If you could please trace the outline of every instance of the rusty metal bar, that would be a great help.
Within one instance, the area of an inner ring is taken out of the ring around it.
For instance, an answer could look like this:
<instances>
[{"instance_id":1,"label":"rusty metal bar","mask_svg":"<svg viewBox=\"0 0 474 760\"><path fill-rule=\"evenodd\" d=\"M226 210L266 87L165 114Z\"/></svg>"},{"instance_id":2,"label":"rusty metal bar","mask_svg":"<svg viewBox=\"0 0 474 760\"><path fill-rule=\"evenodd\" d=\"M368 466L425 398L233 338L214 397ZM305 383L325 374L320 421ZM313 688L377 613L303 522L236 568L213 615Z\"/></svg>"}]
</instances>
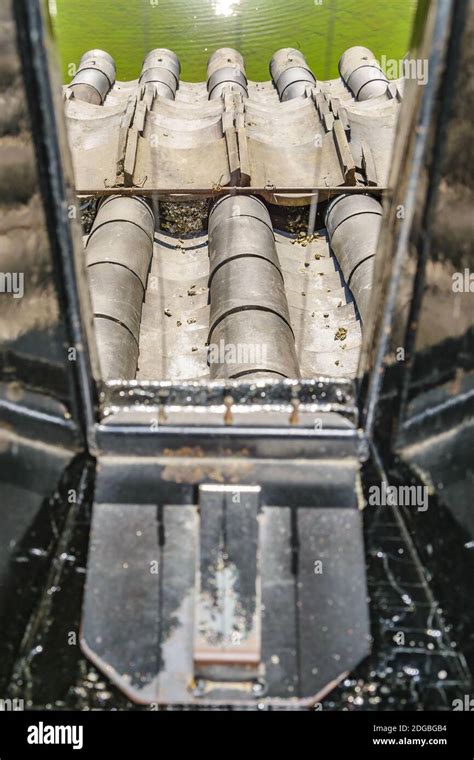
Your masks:
<instances>
[{"instance_id":1,"label":"rusty metal bar","mask_svg":"<svg viewBox=\"0 0 474 760\"><path fill-rule=\"evenodd\" d=\"M256 679L261 658L261 612L260 608L261 588L258 551L258 513L261 490L259 486L241 486L201 485L199 490L200 533L198 571L196 578L196 608L193 661L195 677L218 681L244 681Z\"/></svg>"},{"instance_id":2,"label":"rusty metal bar","mask_svg":"<svg viewBox=\"0 0 474 760\"><path fill-rule=\"evenodd\" d=\"M76 190L77 197L98 197L115 195L132 196L137 195L151 197L158 195L169 196L204 196L212 198L230 194L237 195L262 195L271 193L300 195L305 193L309 195L324 192L329 196L349 192L353 194L365 194L372 193L376 195L391 190L387 187L375 186L349 186L345 185L331 188L326 186L310 187L274 187L228 186L220 188L191 188L183 190L183 188L164 188L115 187L96 189L86 189Z\"/></svg>"}]
</instances>

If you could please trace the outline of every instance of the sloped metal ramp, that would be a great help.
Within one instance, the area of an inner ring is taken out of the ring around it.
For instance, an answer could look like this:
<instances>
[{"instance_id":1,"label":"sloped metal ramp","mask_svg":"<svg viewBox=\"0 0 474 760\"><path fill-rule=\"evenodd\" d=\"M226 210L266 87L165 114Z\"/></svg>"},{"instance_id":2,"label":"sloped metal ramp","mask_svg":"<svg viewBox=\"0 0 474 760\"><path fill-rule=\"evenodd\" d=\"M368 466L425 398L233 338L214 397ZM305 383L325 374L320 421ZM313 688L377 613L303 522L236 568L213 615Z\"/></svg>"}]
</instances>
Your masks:
<instances>
[{"instance_id":1,"label":"sloped metal ramp","mask_svg":"<svg viewBox=\"0 0 474 760\"><path fill-rule=\"evenodd\" d=\"M368 653L370 644L361 520L356 498L357 460L313 462L311 475L306 471L312 483L311 504L303 497L300 506L287 506L285 489L280 487L280 500L254 481L253 466L239 484L203 482L196 491L190 488L188 463L180 462L181 486L166 480L165 468L171 464L152 459L142 460L138 471L130 460L103 458L99 472L94 507L82 627L82 648L91 660L133 700L142 703L203 705L210 704L256 705L261 702L290 707L312 706ZM138 476L142 485L130 502L131 486L121 490L122 498L118 501L117 480L133 484ZM175 503L186 494L192 503Z\"/></svg>"}]
</instances>

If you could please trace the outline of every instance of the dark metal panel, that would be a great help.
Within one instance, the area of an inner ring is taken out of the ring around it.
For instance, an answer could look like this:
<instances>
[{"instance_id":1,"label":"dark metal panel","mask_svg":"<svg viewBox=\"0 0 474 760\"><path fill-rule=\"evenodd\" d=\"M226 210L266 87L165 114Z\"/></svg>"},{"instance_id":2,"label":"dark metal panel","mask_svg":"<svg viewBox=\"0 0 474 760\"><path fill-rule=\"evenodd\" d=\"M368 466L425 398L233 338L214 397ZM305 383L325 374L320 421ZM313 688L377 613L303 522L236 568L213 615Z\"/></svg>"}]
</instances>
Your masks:
<instances>
[{"instance_id":1,"label":"dark metal panel","mask_svg":"<svg viewBox=\"0 0 474 760\"><path fill-rule=\"evenodd\" d=\"M374 432L388 445L403 446L409 441L438 432L470 416L468 397L473 387L467 373L472 373L474 312L469 284L469 265L472 260L472 223L466 210L472 178L472 165L460 149L469 120L466 116L472 96L467 83L472 72L472 54L469 43L473 22L473 7L463 0L458 3L432 3L417 41L416 58L429 58L430 78L416 97L412 94L402 115L400 135L395 154L398 175L396 189L381 237L375 279L375 293L380 295L372 302L372 309L384 309L383 319L371 328L379 335L374 342L367 333L362 365L369 393L365 396L365 380L362 385L364 408L363 421L369 436ZM409 134L410 117L416 127ZM403 149L406 157L399 161ZM387 425L388 414L393 422Z\"/></svg>"},{"instance_id":2,"label":"dark metal panel","mask_svg":"<svg viewBox=\"0 0 474 760\"><path fill-rule=\"evenodd\" d=\"M157 507L152 505L118 504L98 504L94 508L88 564L87 590L85 596L81 645L88 657L106 672L110 679L137 701L155 701L157 693L157 674L159 670L159 656L158 640L160 612L158 573L153 571L153 562L159 568L158 524Z\"/></svg>"},{"instance_id":3,"label":"dark metal panel","mask_svg":"<svg viewBox=\"0 0 474 760\"><path fill-rule=\"evenodd\" d=\"M393 202L392 215L401 208L403 218L387 225L385 241L380 250L386 258L390 279L390 296L386 304L376 363L370 366L372 373L364 423L370 436L375 431L378 445L387 461L395 448L411 472L439 497L472 535L472 458L474 391L474 310L470 280L473 257L471 199L473 166L466 154L473 98L469 82L473 73L472 32L474 25L474 7L463 0L456 3L433 3L417 58L430 41L429 57L430 77L421 94L421 101L415 117L419 125L413 146L407 137L407 157L413 152L411 164L403 165ZM395 471L397 462L389 463ZM391 269L391 261L399 263Z\"/></svg>"},{"instance_id":4,"label":"dark metal panel","mask_svg":"<svg viewBox=\"0 0 474 760\"><path fill-rule=\"evenodd\" d=\"M66 353L67 340L54 279L50 244L36 166L34 147L28 112L28 103L19 56L16 47L16 37L12 3L2 5L2 21L1 28L2 56L1 97L7 112L11 111L12 119L2 121L2 138L0 142L0 161L2 168L0 179L0 248L3 274L7 287L0 295L0 375L7 381L19 380L24 383L53 394L71 407L70 370Z\"/></svg>"},{"instance_id":5,"label":"dark metal panel","mask_svg":"<svg viewBox=\"0 0 474 760\"><path fill-rule=\"evenodd\" d=\"M33 630L31 619L40 602L50 570L53 554L59 541L70 510L75 508L70 499L76 500L80 490L78 483L82 467L81 463L72 462L73 453L66 449L27 440L0 426L0 631L0 686L3 695L15 661L26 635Z\"/></svg>"},{"instance_id":6,"label":"dark metal panel","mask_svg":"<svg viewBox=\"0 0 474 760\"><path fill-rule=\"evenodd\" d=\"M179 507L164 506L162 513L161 533L162 537L161 600L160 658L161 669L158 680L160 702L186 702L191 696L193 685L193 650L195 595L195 573L197 558L198 532L198 518L196 506Z\"/></svg>"},{"instance_id":7,"label":"dark metal panel","mask_svg":"<svg viewBox=\"0 0 474 760\"><path fill-rule=\"evenodd\" d=\"M33 442L29 439L21 437L13 433L0 429L0 466L1 482L14 484L41 495L45 496L51 493L61 474L74 455L72 450L39 441ZM8 503L0 504L2 511L8 509Z\"/></svg>"},{"instance_id":8,"label":"dark metal panel","mask_svg":"<svg viewBox=\"0 0 474 760\"><path fill-rule=\"evenodd\" d=\"M354 484L359 465L356 459L345 459L341 462L330 460L285 463L276 459L258 459L246 456L221 458L199 455L183 457L146 458L104 457L99 460L96 498L98 502L114 502L144 504L150 503L150 494L156 494L155 498L165 503L195 504L197 487L202 483L243 486L261 486L263 505L284 506L296 502L301 505L313 505L319 507L357 507L357 497Z\"/></svg>"},{"instance_id":9,"label":"dark metal panel","mask_svg":"<svg viewBox=\"0 0 474 760\"><path fill-rule=\"evenodd\" d=\"M393 168L390 184L394 189L380 235L374 275L373 298L371 304L372 313L379 314L379 319L371 321L365 334L360 371L362 384L363 424L370 437L375 430L381 397L388 389L393 373L392 368L397 368L396 349L405 345L404 331L407 323L406 304L410 303L419 256L413 237L413 229L418 226L427 191L427 178L425 170L431 161L430 125L435 124L438 118L437 109L442 89L447 50L452 31L453 2L424 4L420 6L417 19L418 33L411 53L415 59L429 60L430 76L425 86L420 88L415 81L408 81L406 90L393 157ZM385 419L380 426L381 436L388 431Z\"/></svg>"},{"instance_id":10,"label":"dark metal panel","mask_svg":"<svg viewBox=\"0 0 474 760\"><path fill-rule=\"evenodd\" d=\"M183 702L191 698L193 665L194 597L197 529L196 508L190 507L95 503L94 508L83 618L81 646L86 655L123 691L135 702Z\"/></svg>"},{"instance_id":11,"label":"dark metal panel","mask_svg":"<svg viewBox=\"0 0 474 760\"><path fill-rule=\"evenodd\" d=\"M282 615L282 610L296 611L296 592L297 580L295 562L295 548L292 532L292 525L295 512L289 507L264 507L260 519L261 546L262 602L262 658L264 665L264 688L266 697L294 698L298 692L297 616L291 612Z\"/></svg>"},{"instance_id":12,"label":"dark metal panel","mask_svg":"<svg viewBox=\"0 0 474 760\"><path fill-rule=\"evenodd\" d=\"M471 404L471 417L462 424L452 427L447 425L442 434L423 438L424 424L418 434L421 439L410 445L404 445L400 452L401 458L422 480L433 495L437 493L443 504L447 506L458 523L466 532L465 549L474 538L474 511L473 504L474 482L474 404Z\"/></svg>"},{"instance_id":13,"label":"dark metal panel","mask_svg":"<svg viewBox=\"0 0 474 760\"><path fill-rule=\"evenodd\" d=\"M465 661L466 645L472 649L469 582L471 577L457 547L458 536L453 530L453 520L436 506L427 513L419 513L414 532L422 532L426 545L423 561L432 553L433 569L438 577L445 576L448 580L444 596L432 595L425 575L401 526L397 509L368 507L364 512L368 580L371 598L371 623L375 642L372 654L335 689L325 697L322 706L323 712L338 710L373 711L390 710L451 709L452 700L473 691ZM15 690L3 690L4 697L24 697L24 684L28 685L27 708L82 710L150 710L148 706L133 705L76 647L68 644L68 632L80 630L78 601L82 598L89 519L87 507L80 510L81 517L72 534L62 540L53 580L40 591L39 612L23 641L16 671ZM14 563L17 575L27 567L39 566L42 558L35 555L25 563ZM406 647L393 642L393 617L406 638ZM451 617L447 617L449 600L456 611L453 628ZM251 700L255 708L265 701L263 693ZM23 597L28 591L27 581L19 584ZM208 710L205 699L200 698L195 704ZM275 614L279 631L284 616ZM293 700L282 709L294 708L298 702ZM465 547L463 554L467 559L473 551ZM267 651L275 658L277 645ZM437 675L443 669L447 677L442 680ZM459 637L460 627L465 629L463 641ZM52 594L49 590L52 584L58 589ZM25 559L25 547L21 546L21 553ZM278 672L278 662L271 667Z\"/></svg>"},{"instance_id":14,"label":"dark metal panel","mask_svg":"<svg viewBox=\"0 0 474 760\"><path fill-rule=\"evenodd\" d=\"M300 665L300 688L303 696L317 695L330 683L340 679L343 674L351 671L358 662L369 653L370 640L367 600L365 568L360 512L352 509L324 509L314 510L301 508L297 510L298 536L298 627L301 644Z\"/></svg>"},{"instance_id":15,"label":"dark metal panel","mask_svg":"<svg viewBox=\"0 0 474 760\"><path fill-rule=\"evenodd\" d=\"M6 241L18 260L18 250L24 251L23 261L26 299L9 300L8 319L15 328L10 335L5 332L0 361L3 376L16 378L25 385L59 397L67 405L74 420L86 439L95 419L95 391L91 375L98 365L88 351L92 332L84 266L81 257L74 261L74 252L83 249L62 112L59 74L50 58L52 49L43 17L44 9L39 1L28 2L22 1L9 4L4 11L9 31L8 40L10 59L15 62L12 90L25 100L12 129L17 132L16 173L26 166L31 178L30 191L24 198L10 185L7 199L24 205L10 207L5 221Z\"/></svg>"},{"instance_id":16,"label":"dark metal panel","mask_svg":"<svg viewBox=\"0 0 474 760\"><path fill-rule=\"evenodd\" d=\"M405 342L407 371L403 378L400 418L401 424L419 414L420 405L433 408L453 404L457 396L460 405L464 404L466 393L472 395L474 362L474 278L471 272L474 255L471 193L474 173L472 163L466 156L464 147L470 133L470 120L474 99L469 84L474 68L471 40L474 27L474 9L471 3L459 2L453 15L451 35L446 56L446 66L438 100L436 116L430 128L431 151L430 162L426 168L427 188L422 215L412 231L412 240L419 253L419 264L415 280L413 300L410 306Z\"/></svg>"}]
</instances>

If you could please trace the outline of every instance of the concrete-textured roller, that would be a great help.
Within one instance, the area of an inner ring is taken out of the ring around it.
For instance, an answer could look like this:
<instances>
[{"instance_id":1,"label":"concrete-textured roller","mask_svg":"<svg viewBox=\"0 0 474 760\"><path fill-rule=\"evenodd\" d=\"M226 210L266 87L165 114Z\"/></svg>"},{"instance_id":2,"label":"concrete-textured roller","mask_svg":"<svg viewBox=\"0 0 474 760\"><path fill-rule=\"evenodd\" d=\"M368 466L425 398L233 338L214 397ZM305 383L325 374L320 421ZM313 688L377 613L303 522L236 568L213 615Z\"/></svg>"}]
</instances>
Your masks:
<instances>
[{"instance_id":1,"label":"concrete-textured roller","mask_svg":"<svg viewBox=\"0 0 474 760\"><path fill-rule=\"evenodd\" d=\"M239 52L231 48L221 48L214 53L209 60L207 68L207 87L209 100L219 99L225 90L230 90L241 93L244 97L248 97L248 84L245 69L244 60Z\"/></svg>"},{"instance_id":2,"label":"concrete-textured roller","mask_svg":"<svg viewBox=\"0 0 474 760\"><path fill-rule=\"evenodd\" d=\"M326 213L326 224L332 249L341 268L346 283L354 297L362 322L366 321L369 311L373 276L374 258L376 251L383 211L380 203L373 196L344 194L335 198L328 206Z\"/></svg>"},{"instance_id":3,"label":"concrete-textured roller","mask_svg":"<svg viewBox=\"0 0 474 760\"><path fill-rule=\"evenodd\" d=\"M104 379L115 378L133 379L136 373L138 358L138 345L143 301L152 254L155 222L153 214L147 203L142 198L113 196L104 200L99 208L87 242L86 259L102 375Z\"/></svg>"},{"instance_id":4,"label":"concrete-textured roller","mask_svg":"<svg viewBox=\"0 0 474 760\"><path fill-rule=\"evenodd\" d=\"M379 97L386 94L389 81L377 62L373 53L367 48L360 46L356 46L350 48L344 52L339 61L339 71L342 78L347 86L352 92L357 101L364 101Z\"/></svg>"},{"instance_id":5,"label":"concrete-textured roller","mask_svg":"<svg viewBox=\"0 0 474 760\"><path fill-rule=\"evenodd\" d=\"M103 105L106 97L110 89L114 86L116 70L114 59L107 52L97 49L85 52L81 58L77 72L69 86L69 88L75 99L80 100L96 105Z\"/></svg>"},{"instance_id":6,"label":"concrete-textured roller","mask_svg":"<svg viewBox=\"0 0 474 760\"><path fill-rule=\"evenodd\" d=\"M181 68L179 59L173 51L163 48L158 48L149 52L144 60L139 81L140 85L153 85L156 94L166 99L174 100L179 84Z\"/></svg>"},{"instance_id":7,"label":"concrete-textured roller","mask_svg":"<svg viewBox=\"0 0 474 760\"><path fill-rule=\"evenodd\" d=\"M308 65L304 56L300 51L290 48L286 48L278 50L270 61L270 73L274 84L278 92L279 97L282 103L305 94L307 86L316 86L316 78Z\"/></svg>"},{"instance_id":8,"label":"concrete-textured roller","mask_svg":"<svg viewBox=\"0 0 474 760\"><path fill-rule=\"evenodd\" d=\"M279 263L269 214L263 203L254 197L227 196L215 204L209 216L210 303L209 358L211 377L218 378L250 377L257 373L287 377L299 377L299 371L283 278Z\"/></svg>"}]
</instances>

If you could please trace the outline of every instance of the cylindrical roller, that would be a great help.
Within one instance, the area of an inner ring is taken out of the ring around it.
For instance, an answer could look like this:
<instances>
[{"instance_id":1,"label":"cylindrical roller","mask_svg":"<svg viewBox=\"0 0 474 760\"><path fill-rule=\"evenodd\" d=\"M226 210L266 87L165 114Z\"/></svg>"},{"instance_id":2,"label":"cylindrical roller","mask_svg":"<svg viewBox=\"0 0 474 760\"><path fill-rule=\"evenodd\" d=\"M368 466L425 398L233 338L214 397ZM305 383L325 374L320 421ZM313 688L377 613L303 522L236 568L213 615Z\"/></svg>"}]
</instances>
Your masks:
<instances>
[{"instance_id":1,"label":"cylindrical roller","mask_svg":"<svg viewBox=\"0 0 474 760\"><path fill-rule=\"evenodd\" d=\"M382 213L382 207L379 201L371 195L365 194L361 194L353 195L349 193L339 195L328 204L326 211L326 226L329 234L332 238L339 225L351 218L361 214L373 214L379 217Z\"/></svg>"},{"instance_id":2,"label":"cylindrical roller","mask_svg":"<svg viewBox=\"0 0 474 760\"><path fill-rule=\"evenodd\" d=\"M239 52L229 48L224 48L216 51L210 59L208 63L207 72L207 87L210 99L220 98L226 89L231 88L235 91L239 91L245 98L248 94L247 81L243 59Z\"/></svg>"},{"instance_id":3,"label":"cylindrical roller","mask_svg":"<svg viewBox=\"0 0 474 760\"><path fill-rule=\"evenodd\" d=\"M116 379L135 379L138 361L139 349L137 342L125 326L107 318L95 317L94 325L97 344L100 348L100 360L101 372L103 380Z\"/></svg>"},{"instance_id":4,"label":"cylindrical roller","mask_svg":"<svg viewBox=\"0 0 474 760\"><path fill-rule=\"evenodd\" d=\"M270 72L281 101L285 102L294 98L299 97L304 94L308 85L314 86L316 83L316 78L307 64L305 57L300 51L289 48L278 50L270 61Z\"/></svg>"},{"instance_id":5,"label":"cylindrical roller","mask_svg":"<svg viewBox=\"0 0 474 760\"><path fill-rule=\"evenodd\" d=\"M272 80L276 84L281 74L290 67L307 67L306 60L302 52L296 49L290 48L281 48L273 56L270 62L270 72Z\"/></svg>"},{"instance_id":6,"label":"cylindrical roller","mask_svg":"<svg viewBox=\"0 0 474 760\"><path fill-rule=\"evenodd\" d=\"M179 59L173 51L158 48L151 51L145 57L139 81L141 85L149 84L153 84L157 94L165 98L174 100L178 86L181 68Z\"/></svg>"},{"instance_id":7,"label":"cylindrical roller","mask_svg":"<svg viewBox=\"0 0 474 760\"><path fill-rule=\"evenodd\" d=\"M87 266L91 267L97 264L104 264L109 263L119 265L131 271L140 281L145 291L151 258L151 249L149 238L137 227L127 222L119 221L113 223L113 232L109 225L104 225L95 230L93 240L89 239L87 250Z\"/></svg>"},{"instance_id":8,"label":"cylindrical roller","mask_svg":"<svg viewBox=\"0 0 474 760\"><path fill-rule=\"evenodd\" d=\"M150 207L144 199L137 197L131 197L111 196L102 202L92 226L87 243L87 267L100 263L115 263L127 268L139 278L145 290L147 277L151 261L154 233L154 217Z\"/></svg>"},{"instance_id":9,"label":"cylindrical roller","mask_svg":"<svg viewBox=\"0 0 474 760\"><path fill-rule=\"evenodd\" d=\"M298 365L293 334L287 324L278 316L271 312L261 311L242 311L230 315L220 322L213 332L209 347L209 362L211 378L216 379L256 378L262 373L270 373L276 377L294 378L298 377Z\"/></svg>"},{"instance_id":10,"label":"cylindrical roller","mask_svg":"<svg viewBox=\"0 0 474 760\"><path fill-rule=\"evenodd\" d=\"M105 198L101 203L98 212L94 220L88 242L90 244L93 233L100 227L105 224L116 221L122 221L129 222L145 232L153 243L155 221L153 213L149 205L145 199L137 196L127 197L115 195Z\"/></svg>"},{"instance_id":11,"label":"cylindrical roller","mask_svg":"<svg viewBox=\"0 0 474 760\"><path fill-rule=\"evenodd\" d=\"M290 320L283 279L280 270L266 259L243 255L239 258L233 259L216 270L212 279L210 291L210 336L217 324L228 314L242 310L260 310L273 311L290 325Z\"/></svg>"},{"instance_id":12,"label":"cylindrical roller","mask_svg":"<svg viewBox=\"0 0 474 760\"><path fill-rule=\"evenodd\" d=\"M237 67L245 76L245 66L243 57L238 51L232 48L220 48L213 53L209 59L207 66L207 80L219 69L227 67Z\"/></svg>"},{"instance_id":13,"label":"cylindrical roller","mask_svg":"<svg viewBox=\"0 0 474 760\"><path fill-rule=\"evenodd\" d=\"M218 86L230 85L238 85L245 94L247 94L247 81L245 76L239 69L231 67L227 67L218 70L208 79L208 89L210 98L214 97L213 93Z\"/></svg>"},{"instance_id":14,"label":"cylindrical roller","mask_svg":"<svg viewBox=\"0 0 474 760\"><path fill-rule=\"evenodd\" d=\"M102 105L109 91L113 86L115 82L115 63L113 58L109 54L102 50L94 49L85 53L81 58L78 70L69 87L72 91L76 99L81 100L97 105Z\"/></svg>"},{"instance_id":15,"label":"cylindrical roller","mask_svg":"<svg viewBox=\"0 0 474 760\"><path fill-rule=\"evenodd\" d=\"M92 60L96 60L100 59L105 62L107 62L113 69L114 74L115 72L115 62L112 56L107 52L103 50L99 49L92 49L87 51L81 56L80 63L80 68L84 63L88 63Z\"/></svg>"},{"instance_id":16,"label":"cylindrical roller","mask_svg":"<svg viewBox=\"0 0 474 760\"><path fill-rule=\"evenodd\" d=\"M276 250L275 240L268 211L262 202L251 196L227 196L214 205L209 217L210 287L210 303L209 362L212 377L227 378L273 373L285 377L298 377L299 373L285 290Z\"/></svg>"},{"instance_id":17,"label":"cylindrical roller","mask_svg":"<svg viewBox=\"0 0 474 760\"><path fill-rule=\"evenodd\" d=\"M373 54L369 49L359 46L348 48L339 60L339 71L341 76L354 95L356 100L363 101L381 96L386 93L389 82L384 72L382 71Z\"/></svg>"},{"instance_id":18,"label":"cylindrical roller","mask_svg":"<svg viewBox=\"0 0 474 760\"><path fill-rule=\"evenodd\" d=\"M138 342L143 298L143 290L140 280L129 270L117 264L105 263L101 263L88 267L88 273L94 316L101 316L111 319L124 325Z\"/></svg>"},{"instance_id":19,"label":"cylindrical roller","mask_svg":"<svg viewBox=\"0 0 474 760\"><path fill-rule=\"evenodd\" d=\"M209 238L210 278L209 285L214 274L225 262L241 256L254 256L268 260L279 269L279 262L274 243L274 236L265 223L257 224L255 218L242 216L224 220L216 226ZM242 244L242 238L246 241L244 250Z\"/></svg>"},{"instance_id":20,"label":"cylindrical roller","mask_svg":"<svg viewBox=\"0 0 474 760\"><path fill-rule=\"evenodd\" d=\"M253 382L259 380L272 380L285 379L285 376L278 372L267 371L265 372L252 372L252 374L248 376L242 376L242 381L249 380Z\"/></svg>"},{"instance_id":21,"label":"cylindrical roller","mask_svg":"<svg viewBox=\"0 0 474 760\"><path fill-rule=\"evenodd\" d=\"M227 195L218 200L213 206L209 215L208 232L210 237L217 225L224 220L243 216L257 219L265 223L273 234L273 229L270 215L264 203L258 199L252 196L231 196Z\"/></svg>"},{"instance_id":22,"label":"cylindrical roller","mask_svg":"<svg viewBox=\"0 0 474 760\"><path fill-rule=\"evenodd\" d=\"M87 243L86 257L94 319L97 328L96 337L102 373L105 378L133 379L136 373L141 315L146 282L152 256L154 231L154 216L146 201L137 197L112 196L101 203ZM107 344L109 340L113 342L114 350Z\"/></svg>"},{"instance_id":23,"label":"cylindrical roller","mask_svg":"<svg viewBox=\"0 0 474 760\"><path fill-rule=\"evenodd\" d=\"M314 86L315 82L314 76L308 69L299 67L293 67L284 71L279 78L277 87L279 94L280 100L284 102L304 94L308 85Z\"/></svg>"},{"instance_id":24,"label":"cylindrical roller","mask_svg":"<svg viewBox=\"0 0 474 760\"><path fill-rule=\"evenodd\" d=\"M373 196L344 194L331 201L326 212L326 225L330 240L332 249L338 261L347 284L353 294L362 322L366 321L369 312L373 275L374 258L376 251L383 210L381 205Z\"/></svg>"},{"instance_id":25,"label":"cylindrical roller","mask_svg":"<svg viewBox=\"0 0 474 760\"><path fill-rule=\"evenodd\" d=\"M177 86L179 84L181 69L180 61L177 55L171 50L163 48L157 48L148 53L144 60L142 68L142 72L155 68L164 68L174 74Z\"/></svg>"}]
</instances>

